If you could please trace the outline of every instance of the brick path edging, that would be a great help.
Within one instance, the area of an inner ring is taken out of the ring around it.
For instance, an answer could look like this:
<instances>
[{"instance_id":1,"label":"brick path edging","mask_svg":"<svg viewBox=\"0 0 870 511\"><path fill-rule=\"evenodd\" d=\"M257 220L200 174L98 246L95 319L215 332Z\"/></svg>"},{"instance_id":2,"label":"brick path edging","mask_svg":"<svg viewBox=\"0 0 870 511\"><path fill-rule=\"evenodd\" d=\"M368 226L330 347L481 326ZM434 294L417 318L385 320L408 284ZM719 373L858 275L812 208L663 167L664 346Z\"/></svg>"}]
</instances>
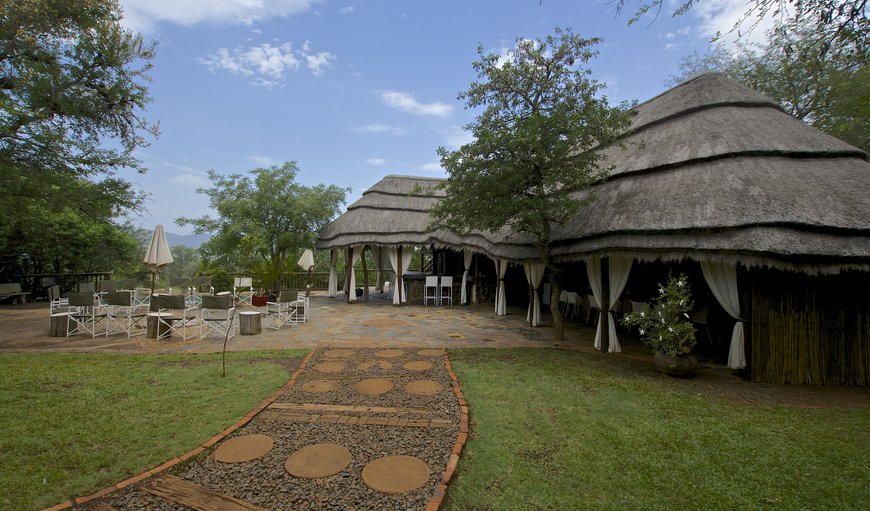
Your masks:
<instances>
[{"instance_id":1,"label":"brick path edging","mask_svg":"<svg viewBox=\"0 0 870 511\"><path fill-rule=\"evenodd\" d=\"M290 389L315 353L317 349L313 349L303 360L299 367L286 384L277 390L258 406L243 416L240 420L197 447L185 454L171 459L156 467L89 495L75 498L44 509L41 511L60 511L67 510L105 496L113 492L142 481L154 475L158 474L203 452L249 422ZM451 378L456 382L451 369Z\"/></svg>"},{"instance_id":2,"label":"brick path edging","mask_svg":"<svg viewBox=\"0 0 870 511\"><path fill-rule=\"evenodd\" d=\"M424 511L438 511L443 500L446 494L448 484L454 474L457 467L461 451L467 439L469 430L468 415L469 410L463 394L457 377L453 370L448 352L445 349L444 360L446 369L451 380L453 391L457 398L461 413L460 418L459 433L440 483L436 488L432 496Z\"/></svg>"}]
</instances>

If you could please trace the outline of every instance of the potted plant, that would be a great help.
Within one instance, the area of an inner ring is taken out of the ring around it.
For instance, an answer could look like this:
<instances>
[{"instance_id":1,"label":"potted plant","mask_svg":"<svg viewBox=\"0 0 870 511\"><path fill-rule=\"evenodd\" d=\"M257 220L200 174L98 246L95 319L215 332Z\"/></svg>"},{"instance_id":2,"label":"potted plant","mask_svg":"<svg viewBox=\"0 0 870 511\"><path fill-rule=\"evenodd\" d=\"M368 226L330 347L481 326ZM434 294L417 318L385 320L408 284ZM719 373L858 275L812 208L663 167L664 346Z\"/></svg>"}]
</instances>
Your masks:
<instances>
[{"instance_id":1,"label":"potted plant","mask_svg":"<svg viewBox=\"0 0 870 511\"><path fill-rule=\"evenodd\" d=\"M655 354L655 363L658 370L668 375L687 377L693 375L698 361L690 352L696 343L695 329L689 320L689 312L693 306L690 287L686 275L682 274L677 278L670 275L666 284L659 284L659 296L650 304L645 305L641 311L626 314L622 321L623 325L637 327L644 343L651 347Z\"/></svg>"}]
</instances>

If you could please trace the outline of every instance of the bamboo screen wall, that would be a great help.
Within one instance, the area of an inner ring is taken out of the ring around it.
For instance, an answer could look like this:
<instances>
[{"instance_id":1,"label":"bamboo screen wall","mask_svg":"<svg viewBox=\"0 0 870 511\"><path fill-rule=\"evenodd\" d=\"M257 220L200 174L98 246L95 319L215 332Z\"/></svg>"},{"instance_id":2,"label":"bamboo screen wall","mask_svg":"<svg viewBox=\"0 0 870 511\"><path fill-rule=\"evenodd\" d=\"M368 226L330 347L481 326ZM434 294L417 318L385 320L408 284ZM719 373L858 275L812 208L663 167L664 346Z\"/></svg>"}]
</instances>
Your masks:
<instances>
[{"instance_id":1,"label":"bamboo screen wall","mask_svg":"<svg viewBox=\"0 0 870 511\"><path fill-rule=\"evenodd\" d=\"M757 382L778 383L870 386L870 274L854 272L836 276L816 277L770 270L754 270L749 273L752 284L752 323L751 327L752 379Z\"/></svg>"}]
</instances>

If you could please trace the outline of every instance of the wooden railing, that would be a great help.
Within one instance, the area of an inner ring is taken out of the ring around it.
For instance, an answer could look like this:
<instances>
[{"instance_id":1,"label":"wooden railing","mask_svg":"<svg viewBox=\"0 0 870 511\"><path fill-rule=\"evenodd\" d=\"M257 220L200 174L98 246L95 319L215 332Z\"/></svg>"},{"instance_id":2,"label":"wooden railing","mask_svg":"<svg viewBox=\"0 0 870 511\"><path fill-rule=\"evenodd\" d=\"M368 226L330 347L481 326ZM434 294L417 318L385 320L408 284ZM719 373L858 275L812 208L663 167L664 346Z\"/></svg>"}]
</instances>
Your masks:
<instances>
[{"instance_id":1,"label":"wooden railing","mask_svg":"<svg viewBox=\"0 0 870 511\"><path fill-rule=\"evenodd\" d=\"M98 281L112 279L114 272L72 273L24 274L19 277L22 290L31 293L27 300L34 301L40 298L47 298L48 294L48 288L55 285L59 286L63 294L76 290L79 283L86 282L93 283L95 288L99 288Z\"/></svg>"}]
</instances>

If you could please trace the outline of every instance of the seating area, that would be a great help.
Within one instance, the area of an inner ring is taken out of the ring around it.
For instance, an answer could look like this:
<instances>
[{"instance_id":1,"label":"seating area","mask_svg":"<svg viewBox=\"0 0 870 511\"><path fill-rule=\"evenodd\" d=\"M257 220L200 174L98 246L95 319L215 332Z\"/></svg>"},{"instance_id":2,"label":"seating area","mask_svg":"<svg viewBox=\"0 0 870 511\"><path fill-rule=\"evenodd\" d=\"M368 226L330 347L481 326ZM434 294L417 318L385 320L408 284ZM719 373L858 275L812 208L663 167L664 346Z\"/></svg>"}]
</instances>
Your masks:
<instances>
[{"instance_id":1,"label":"seating area","mask_svg":"<svg viewBox=\"0 0 870 511\"><path fill-rule=\"evenodd\" d=\"M0 283L0 302L11 298L13 303L26 304L26 297L31 293L22 291L20 283Z\"/></svg>"},{"instance_id":2,"label":"seating area","mask_svg":"<svg viewBox=\"0 0 870 511\"><path fill-rule=\"evenodd\" d=\"M429 305L430 299L433 305L442 306L446 304L453 306L453 276L430 276L425 277L423 300L424 305Z\"/></svg>"},{"instance_id":3,"label":"seating area","mask_svg":"<svg viewBox=\"0 0 870 511\"><path fill-rule=\"evenodd\" d=\"M254 313L268 319L267 327L274 329L305 323L309 318L310 301L308 295L294 290L282 290L274 302L268 302L265 307L256 307L251 304L254 293L251 278L236 278L232 291L216 292L210 278L202 277L193 280L172 279L167 293L151 293L150 288L140 287L135 280L103 280L96 285L91 282L82 282L76 286L76 291L62 297L59 285L51 286L48 290L49 301L50 335L65 337L84 335L92 338L120 334L130 338L144 334L151 338L177 337L184 341L195 338L204 339L215 336L232 338L237 334L253 334L259 332L259 319L256 332L245 332L240 323L239 312Z\"/></svg>"}]
</instances>

